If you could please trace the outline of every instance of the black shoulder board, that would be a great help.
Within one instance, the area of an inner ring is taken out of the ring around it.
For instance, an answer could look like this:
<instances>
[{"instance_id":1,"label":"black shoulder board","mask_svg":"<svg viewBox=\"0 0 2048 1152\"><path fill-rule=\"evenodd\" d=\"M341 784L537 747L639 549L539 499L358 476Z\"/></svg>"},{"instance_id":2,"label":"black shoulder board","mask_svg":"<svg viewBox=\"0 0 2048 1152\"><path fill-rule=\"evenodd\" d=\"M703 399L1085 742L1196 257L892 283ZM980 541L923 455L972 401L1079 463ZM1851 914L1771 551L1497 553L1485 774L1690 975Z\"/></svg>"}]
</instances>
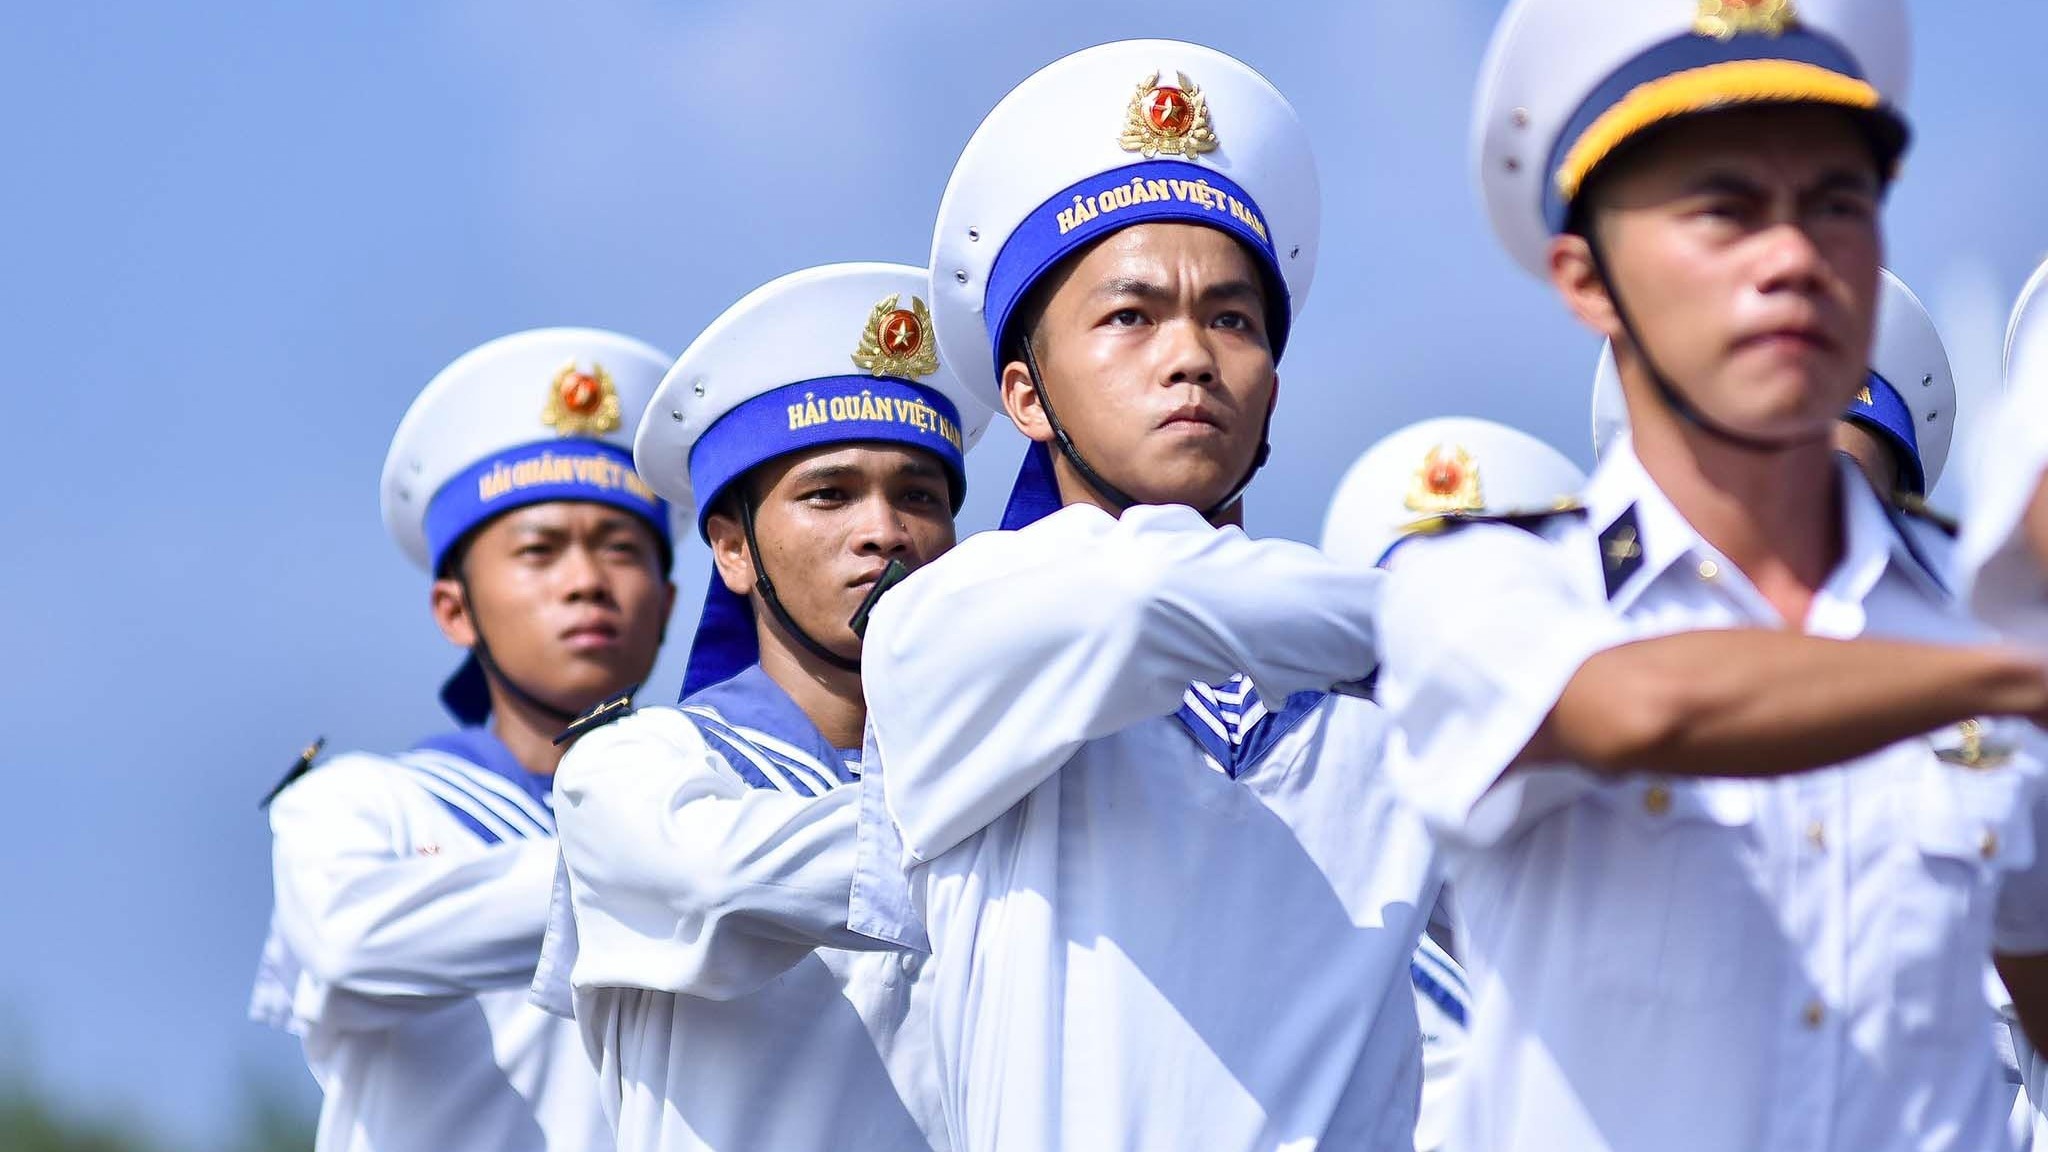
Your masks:
<instances>
[{"instance_id":1,"label":"black shoulder board","mask_svg":"<svg viewBox=\"0 0 2048 1152\"><path fill-rule=\"evenodd\" d=\"M573 741L589 731L598 728L624 717L632 712L632 693L625 693L604 702L578 718L553 739L553 744L557 746Z\"/></svg>"},{"instance_id":2,"label":"black shoulder board","mask_svg":"<svg viewBox=\"0 0 2048 1152\"><path fill-rule=\"evenodd\" d=\"M1894 497L1893 505L1899 512L1932 526L1952 538L1958 534L1960 526L1956 520L1932 509L1923 497L1907 493L1901 493Z\"/></svg>"},{"instance_id":3,"label":"black shoulder board","mask_svg":"<svg viewBox=\"0 0 2048 1152\"><path fill-rule=\"evenodd\" d=\"M1404 536L1424 536L1440 534L1474 524L1501 524L1539 533L1543 525L1552 519L1568 516L1584 516L1587 509L1575 498L1562 498L1547 506L1531 508L1499 510L1454 511L1424 517L1403 526L1400 533Z\"/></svg>"},{"instance_id":4,"label":"black shoulder board","mask_svg":"<svg viewBox=\"0 0 2048 1152\"><path fill-rule=\"evenodd\" d=\"M314 765L326 742L325 736L317 738L302 750L299 757L286 773L270 790L259 803L259 810L266 809L283 790L307 773Z\"/></svg>"}]
</instances>

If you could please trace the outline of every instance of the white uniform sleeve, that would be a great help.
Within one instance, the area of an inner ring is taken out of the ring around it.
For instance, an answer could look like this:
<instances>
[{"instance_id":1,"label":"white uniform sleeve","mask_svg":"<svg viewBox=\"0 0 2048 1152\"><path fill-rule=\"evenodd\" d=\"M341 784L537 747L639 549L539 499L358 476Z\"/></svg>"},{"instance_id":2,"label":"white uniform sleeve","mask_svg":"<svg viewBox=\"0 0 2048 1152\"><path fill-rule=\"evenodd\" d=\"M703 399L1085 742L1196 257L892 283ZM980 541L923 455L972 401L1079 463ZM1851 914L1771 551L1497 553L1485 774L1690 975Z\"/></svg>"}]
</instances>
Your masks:
<instances>
[{"instance_id":1,"label":"white uniform sleeve","mask_svg":"<svg viewBox=\"0 0 2048 1152\"><path fill-rule=\"evenodd\" d=\"M1245 673L1268 700L1363 677L1375 662L1370 614L1380 574L1339 563L1300 543L1252 540L1235 528L1215 529L1189 508L1140 506L1115 519L1092 507L1075 505L1020 531L979 534L912 576L880 603L872 619L863 654L870 721L882 762L889 811L913 860L931 860L996 819L1054 773L1084 743L1175 711L1189 682Z\"/></svg>"},{"instance_id":2,"label":"white uniform sleeve","mask_svg":"<svg viewBox=\"0 0 2048 1152\"><path fill-rule=\"evenodd\" d=\"M1377 693L1394 720L1385 759L1397 789L1446 841L1474 846L1492 845L1512 830L1582 795L1593 783L1587 772L1571 766L1523 766L1507 774L1588 657L1627 638L1624 622L1578 587L1557 545L1518 528L1476 524L1445 536L1411 541L1395 553L1380 603L1380 636L1383 658Z\"/></svg>"},{"instance_id":3,"label":"white uniform sleeve","mask_svg":"<svg viewBox=\"0 0 2048 1152\"><path fill-rule=\"evenodd\" d=\"M2024 518L2048 463L2048 379L2033 383L2022 383L1981 426L1985 430L1970 457L1974 464L1960 539L1955 554L1959 587L1966 602L1978 617L2016 640L2048 649L2048 576L2024 539Z\"/></svg>"},{"instance_id":4,"label":"white uniform sleeve","mask_svg":"<svg viewBox=\"0 0 2048 1152\"><path fill-rule=\"evenodd\" d=\"M623 986L723 1000L756 991L819 947L880 950L884 945L847 928L854 864L858 789L848 785L812 798L748 786L723 767L690 720L677 710L657 708L637 713L582 736L557 769L556 813L578 941L573 982L577 989Z\"/></svg>"},{"instance_id":5,"label":"white uniform sleeve","mask_svg":"<svg viewBox=\"0 0 2048 1152\"><path fill-rule=\"evenodd\" d=\"M403 822L383 775L392 769L368 757L341 757L310 774L280 795L271 805L277 928L307 974L331 988L370 998L451 997L525 984L531 979L545 923L556 847L550 839L504 843L474 854L418 855L401 840Z\"/></svg>"}]
</instances>

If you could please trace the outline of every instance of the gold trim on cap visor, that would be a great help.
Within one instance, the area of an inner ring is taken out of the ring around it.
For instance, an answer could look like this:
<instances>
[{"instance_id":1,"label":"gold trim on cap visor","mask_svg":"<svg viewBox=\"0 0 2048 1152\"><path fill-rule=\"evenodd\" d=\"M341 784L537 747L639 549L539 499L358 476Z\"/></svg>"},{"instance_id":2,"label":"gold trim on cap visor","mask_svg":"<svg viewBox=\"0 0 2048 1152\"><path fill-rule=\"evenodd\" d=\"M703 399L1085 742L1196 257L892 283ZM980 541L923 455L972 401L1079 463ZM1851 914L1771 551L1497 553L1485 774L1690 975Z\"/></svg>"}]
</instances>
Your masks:
<instances>
[{"instance_id":1,"label":"gold trim on cap visor","mask_svg":"<svg viewBox=\"0 0 2048 1152\"><path fill-rule=\"evenodd\" d=\"M1865 82L1813 64L1787 60L1751 60L1721 63L1674 73L1640 85L1596 119L1572 146L1555 174L1557 189L1567 204L1575 198L1590 173L1626 142L1653 125L1681 116L1749 103L1812 103L1870 111L1882 105L1877 89Z\"/></svg>"}]
</instances>

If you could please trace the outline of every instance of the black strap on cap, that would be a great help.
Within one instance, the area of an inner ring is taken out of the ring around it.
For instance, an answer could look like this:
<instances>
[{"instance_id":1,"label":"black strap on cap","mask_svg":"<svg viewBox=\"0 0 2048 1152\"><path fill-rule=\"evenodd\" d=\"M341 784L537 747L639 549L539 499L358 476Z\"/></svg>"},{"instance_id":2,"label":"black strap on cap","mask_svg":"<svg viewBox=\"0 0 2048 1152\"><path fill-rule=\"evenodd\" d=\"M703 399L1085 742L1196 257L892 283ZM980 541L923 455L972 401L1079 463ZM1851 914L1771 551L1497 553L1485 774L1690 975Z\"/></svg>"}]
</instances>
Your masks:
<instances>
[{"instance_id":1,"label":"black strap on cap","mask_svg":"<svg viewBox=\"0 0 2048 1152\"><path fill-rule=\"evenodd\" d=\"M1831 437L1831 427L1816 434L1781 438L1771 438L1752 436L1727 427L1710 418L1684 397L1657 366L1634 324L1622 299L1617 280L1612 276L1593 229L1588 227L1584 235L1595 270L1605 287L1625 334L1641 361L1657 395L1679 418L1715 439L1742 450L1760 453L1779 453Z\"/></svg>"},{"instance_id":2,"label":"black strap on cap","mask_svg":"<svg viewBox=\"0 0 2048 1152\"><path fill-rule=\"evenodd\" d=\"M526 706L540 713L560 726L566 726L578 718L579 713L557 707L527 690L505 672L492 655L487 641L476 601L467 582L466 573L458 566L456 576L477 639L471 650L488 678L497 682L512 696Z\"/></svg>"},{"instance_id":3,"label":"black strap on cap","mask_svg":"<svg viewBox=\"0 0 2048 1152\"><path fill-rule=\"evenodd\" d=\"M1087 462L1057 416L1037 363L1031 339L1027 335L1022 341L1023 359L1053 435L1056 447L1085 482L1120 513L1141 502L1110 483ZM1204 518L1213 521L1227 511L1240 500L1258 472L1270 459L1270 441L1271 411L1270 406L1262 423L1260 443L1252 464L1224 499L1202 512Z\"/></svg>"},{"instance_id":4,"label":"black strap on cap","mask_svg":"<svg viewBox=\"0 0 2048 1152\"><path fill-rule=\"evenodd\" d=\"M835 668L858 674L861 669L860 659L848 659L830 650L802 629L784 607L765 568L765 564L756 535L754 503L750 494L741 491L738 502L743 529L755 572L757 590L779 625L807 651Z\"/></svg>"}]
</instances>

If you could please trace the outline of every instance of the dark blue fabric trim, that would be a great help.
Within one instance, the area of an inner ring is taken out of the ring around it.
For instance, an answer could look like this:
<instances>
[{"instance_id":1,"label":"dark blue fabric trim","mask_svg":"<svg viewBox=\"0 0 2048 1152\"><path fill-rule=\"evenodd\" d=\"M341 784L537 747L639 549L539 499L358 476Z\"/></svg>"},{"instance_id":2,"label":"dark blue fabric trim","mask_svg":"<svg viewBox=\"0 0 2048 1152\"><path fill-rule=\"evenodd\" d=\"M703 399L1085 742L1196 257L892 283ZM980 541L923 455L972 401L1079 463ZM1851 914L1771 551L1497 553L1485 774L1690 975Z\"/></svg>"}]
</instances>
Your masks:
<instances>
[{"instance_id":1,"label":"dark blue fabric trim","mask_svg":"<svg viewBox=\"0 0 2048 1152\"><path fill-rule=\"evenodd\" d=\"M1624 64L1598 85L1566 123L1552 146L1544 175L1544 214L1553 234L1564 231L1570 209L1558 190L1555 177L1570 150L1596 121L1642 85L1678 73L1719 64L1763 60L1780 60L1814 65L1854 79L1865 79L1863 72L1846 49L1829 37L1795 25L1779 35L1744 34L1725 39L1688 32L1655 45Z\"/></svg>"},{"instance_id":2,"label":"dark blue fabric trim","mask_svg":"<svg viewBox=\"0 0 2048 1152\"><path fill-rule=\"evenodd\" d=\"M479 525L507 512L536 504L558 501L585 501L607 504L643 518L663 543L665 552L672 551L667 508L636 475L630 451L609 442L575 438L557 438L508 448L472 465L442 485L428 502L422 526L429 548L431 570L438 573L449 549Z\"/></svg>"},{"instance_id":3,"label":"dark blue fabric trim","mask_svg":"<svg viewBox=\"0 0 2048 1152\"><path fill-rule=\"evenodd\" d=\"M756 466L786 454L829 445L865 442L895 443L929 451L941 461L953 481L952 501L956 512L965 494L964 449L958 408L940 392L897 377L851 374L794 382L746 400L720 417L696 440L688 462L700 536L720 495L729 484Z\"/></svg>"},{"instance_id":4,"label":"dark blue fabric trim","mask_svg":"<svg viewBox=\"0 0 2048 1152\"><path fill-rule=\"evenodd\" d=\"M1410 970L1412 984L1441 1010L1461 1027L1467 1026L1467 1007L1456 993L1447 987L1419 962L1411 958Z\"/></svg>"},{"instance_id":5,"label":"dark blue fabric trim","mask_svg":"<svg viewBox=\"0 0 2048 1152\"><path fill-rule=\"evenodd\" d=\"M1870 430L1892 449L1897 462L1901 487L1915 495L1925 495L1924 469L1920 457L1914 418L1897 390L1874 370L1869 376L1868 389L1873 401L1866 405L1859 398L1851 404L1847 418Z\"/></svg>"},{"instance_id":6,"label":"dark blue fabric trim","mask_svg":"<svg viewBox=\"0 0 2048 1152\"><path fill-rule=\"evenodd\" d=\"M1268 330L1276 362L1284 349L1290 327L1291 305L1276 253L1278 247L1262 210L1244 189L1215 170L1177 159L1138 162L1098 173L1062 189L1025 217L1013 230L990 267L982 306L997 374L1002 372L1006 328L1018 307L1040 279L1066 257L1110 233L1136 224L1170 221L1210 225L1235 237L1251 252L1268 281Z\"/></svg>"}]
</instances>

